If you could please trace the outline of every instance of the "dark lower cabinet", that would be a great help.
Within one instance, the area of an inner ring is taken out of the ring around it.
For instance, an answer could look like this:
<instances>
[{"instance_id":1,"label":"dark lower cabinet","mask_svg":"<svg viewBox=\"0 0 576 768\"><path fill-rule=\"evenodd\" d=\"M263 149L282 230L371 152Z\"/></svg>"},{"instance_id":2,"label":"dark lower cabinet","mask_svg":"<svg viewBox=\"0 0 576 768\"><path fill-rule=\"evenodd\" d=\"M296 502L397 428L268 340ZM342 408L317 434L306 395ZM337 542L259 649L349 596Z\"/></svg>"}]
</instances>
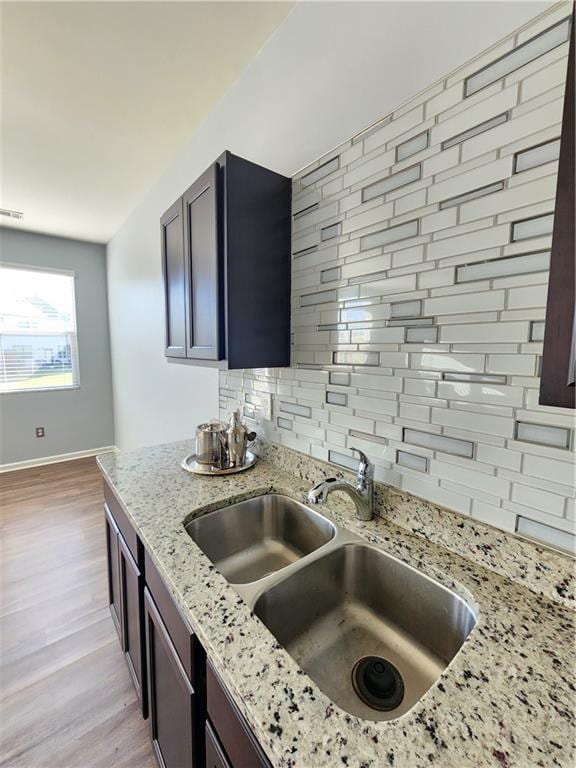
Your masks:
<instances>
[{"instance_id":1,"label":"dark lower cabinet","mask_svg":"<svg viewBox=\"0 0 576 768\"><path fill-rule=\"evenodd\" d=\"M191 768L195 765L193 737L194 727L194 691L149 591L145 588L144 595L149 691L149 709L151 738L161 768Z\"/></svg>"},{"instance_id":2,"label":"dark lower cabinet","mask_svg":"<svg viewBox=\"0 0 576 768\"><path fill-rule=\"evenodd\" d=\"M151 738L160 768L271 768L267 758L210 662L196 636L182 616L156 565L144 548L126 513L111 488L105 483L105 518L110 611L135 688L141 700L143 716L149 718Z\"/></svg>"},{"instance_id":3,"label":"dark lower cabinet","mask_svg":"<svg viewBox=\"0 0 576 768\"><path fill-rule=\"evenodd\" d=\"M207 711L209 718L208 728L214 745L220 748L221 755L226 757L226 761L222 765L232 768L270 768L270 764L243 717L232 700L227 690L220 680L211 663L208 660L206 668ZM207 768L213 768L212 764L206 762Z\"/></svg>"},{"instance_id":4,"label":"dark lower cabinet","mask_svg":"<svg viewBox=\"0 0 576 768\"><path fill-rule=\"evenodd\" d=\"M206 768L231 768L226 756L210 723L207 720L205 728L205 743L206 757L205 764Z\"/></svg>"},{"instance_id":5,"label":"dark lower cabinet","mask_svg":"<svg viewBox=\"0 0 576 768\"><path fill-rule=\"evenodd\" d=\"M121 603L120 571L119 562L119 531L107 505L105 505L105 515L107 558L108 584L108 595L110 611L114 625L119 636L121 646L123 651L125 650Z\"/></svg>"},{"instance_id":6,"label":"dark lower cabinet","mask_svg":"<svg viewBox=\"0 0 576 768\"><path fill-rule=\"evenodd\" d=\"M142 603L144 583L142 574L120 533L118 537L119 569L124 643L123 648L128 666L133 682L142 705L143 715L147 716L146 676L144 670L144 634L141 629Z\"/></svg>"},{"instance_id":7,"label":"dark lower cabinet","mask_svg":"<svg viewBox=\"0 0 576 768\"><path fill-rule=\"evenodd\" d=\"M109 507L105 504L109 606L113 621L119 636L121 648L123 652L141 704L143 716L147 718L147 689L144 662L143 604L143 591L144 583L143 576Z\"/></svg>"}]
</instances>

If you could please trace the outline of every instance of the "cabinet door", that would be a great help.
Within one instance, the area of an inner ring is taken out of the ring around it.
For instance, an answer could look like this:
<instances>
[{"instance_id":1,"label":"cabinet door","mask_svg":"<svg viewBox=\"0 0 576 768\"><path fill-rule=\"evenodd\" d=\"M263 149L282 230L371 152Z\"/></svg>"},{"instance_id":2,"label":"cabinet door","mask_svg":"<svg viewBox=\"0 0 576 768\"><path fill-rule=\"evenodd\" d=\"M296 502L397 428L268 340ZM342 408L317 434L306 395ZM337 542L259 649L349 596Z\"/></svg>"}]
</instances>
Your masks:
<instances>
[{"instance_id":1,"label":"cabinet door","mask_svg":"<svg viewBox=\"0 0 576 768\"><path fill-rule=\"evenodd\" d=\"M205 768L230 768L230 765L218 740L209 722L206 722L205 731Z\"/></svg>"},{"instance_id":2,"label":"cabinet door","mask_svg":"<svg viewBox=\"0 0 576 768\"><path fill-rule=\"evenodd\" d=\"M150 723L152 742L161 768L193 768L193 746L194 692L149 592L145 589L144 594L148 673Z\"/></svg>"},{"instance_id":3,"label":"cabinet door","mask_svg":"<svg viewBox=\"0 0 576 768\"><path fill-rule=\"evenodd\" d=\"M225 753L230 764L236 768L270 768L270 764L247 724L218 677L211 663L208 661L206 669L207 710L212 726L222 748Z\"/></svg>"},{"instance_id":4,"label":"cabinet door","mask_svg":"<svg viewBox=\"0 0 576 768\"><path fill-rule=\"evenodd\" d=\"M186 261L189 289L188 308L188 341L187 356L193 359L222 360L221 283L222 276L218 224L218 216L217 177L218 167L215 163L187 190L183 197L184 230Z\"/></svg>"},{"instance_id":5,"label":"cabinet door","mask_svg":"<svg viewBox=\"0 0 576 768\"><path fill-rule=\"evenodd\" d=\"M576 204L575 182L576 170L575 145L575 55L575 16L573 11L562 126L561 139L548 289L539 403L543 405L574 409L576 405L576 344L575 277L576 227L574 212Z\"/></svg>"},{"instance_id":6,"label":"cabinet door","mask_svg":"<svg viewBox=\"0 0 576 768\"><path fill-rule=\"evenodd\" d=\"M143 584L143 577L126 544L121 534L118 535L119 551L120 578L124 651L128 667L141 703L144 717L147 717L147 709L145 676L143 672L144 650L144 642L141 618L142 614Z\"/></svg>"},{"instance_id":7,"label":"cabinet door","mask_svg":"<svg viewBox=\"0 0 576 768\"><path fill-rule=\"evenodd\" d=\"M111 515L107 505L105 505L105 514L107 558L109 606L114 625L118 633L122 649L125 649L122 615L120 576L119 549L119 532L114 520Z\"/></svg>"},{"instance_id":8,"label":"cabinet door","mask_svg":"<svg viewBox=\"0 0 576 768\"><path fill-rule=\"evenodd\" d=\"M165 213L161 219L161 247L165 297L165 356L170 357L186 357L187 341L186 337L187 319L187 275L184 251L184 236L181 197Z\"/></svg>"}]
</instances>

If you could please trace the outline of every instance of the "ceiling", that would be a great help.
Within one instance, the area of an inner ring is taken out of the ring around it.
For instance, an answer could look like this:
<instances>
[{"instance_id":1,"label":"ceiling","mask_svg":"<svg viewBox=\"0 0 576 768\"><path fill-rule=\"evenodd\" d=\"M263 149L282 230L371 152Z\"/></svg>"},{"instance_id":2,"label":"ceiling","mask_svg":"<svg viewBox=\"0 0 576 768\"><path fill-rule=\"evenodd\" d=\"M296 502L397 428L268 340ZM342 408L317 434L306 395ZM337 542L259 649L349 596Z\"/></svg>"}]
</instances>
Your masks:
<instances>
[{"instance_id":1,"label":"ceiling","mask_svg":"<svg viewBox=\"0 0 576 768\"><path fill-rule=\"evenodd\" d=\"M2 2L0 8L1 114L0 155L0 207L23 211L23 221L0 218L2 225L106 243L119 228L138 201L291 10L292 2Z\"/></svg>"}]
</instances>

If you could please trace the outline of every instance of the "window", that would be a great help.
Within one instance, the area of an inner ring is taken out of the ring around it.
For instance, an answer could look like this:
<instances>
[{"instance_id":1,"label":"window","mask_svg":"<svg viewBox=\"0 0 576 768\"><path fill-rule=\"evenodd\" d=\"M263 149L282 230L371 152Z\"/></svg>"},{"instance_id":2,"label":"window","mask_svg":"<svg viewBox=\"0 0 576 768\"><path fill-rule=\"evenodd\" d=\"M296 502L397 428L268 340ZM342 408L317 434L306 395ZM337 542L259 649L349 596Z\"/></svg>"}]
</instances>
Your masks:
<instances>
[{"instance_id":1,"label":"window","mask_svg":"<svg viewBox=\"0 0 576 768\"><path fill-rule=\"evenodd\" d=\"M74 287L74 274L8 266L1 266L0 271L0 392L17 392L75 387L79 384Z\"/></svg>"}]
</instances>

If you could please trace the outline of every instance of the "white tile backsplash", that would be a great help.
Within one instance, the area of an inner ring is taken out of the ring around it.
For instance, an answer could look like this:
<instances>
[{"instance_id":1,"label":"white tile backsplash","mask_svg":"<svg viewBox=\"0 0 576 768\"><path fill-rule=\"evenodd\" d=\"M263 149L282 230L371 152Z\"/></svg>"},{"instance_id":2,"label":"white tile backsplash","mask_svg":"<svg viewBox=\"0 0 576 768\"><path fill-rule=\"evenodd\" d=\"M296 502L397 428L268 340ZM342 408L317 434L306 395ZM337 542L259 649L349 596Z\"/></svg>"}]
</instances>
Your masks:
<instances>
[{"instance_id":1,"label":"white tile backsplash","mask_svg":"<svg viewBox=\"0 0 576 768\"><path fill-rule=\"evenodd\" d=\"M362 189L362 202L367 202L384 194L412 183L420 179L421 175L421 166L418 164L392 174L391 174L380 180L372 183Z\"/></svg>"},{"instance_id":2,"label":"white tile backsplash","mask_svg":"<svg viewBox=\"0 0 576 768\"><path fill-rule=\"evenodd\" d=\"M574 488L576 474L572 463L567 463L532 455L526 455L524 458L523 473L564 485Z\"/></svg>"},{"instance_id":3,"label":"white tile backsplash","mask_svg":"<svg viewBox=\"0 0 576 768\"><path fill-rule=\"evenodd\" d=\"M517 46L570 15L570 3L538 16L517 41L514 35L422 93L417 100L304 170L294 182L294 250L303 252L293 258L292 368L220 373L221 417L259 391L273 394L273 420L260 425L267 438L322 459L355 467L350 448L358 444L376 464L378 479L487 523L559 546L573 539L574 491L573 416L567 412L538 406L538 359L541 355L549 260L551 215L555 199L559 128L567 54L565 44L517 66L525 52ZM475 88L498 74L499 80L465 98L464 79ZM336 238L324 244L321 231Z\"/></svg>"},{"instance_id":4,"label":"white tile backsplash","mask_svg":"<svg viewBox=\"0 0 576 768\"><path fill-rule=\"evenodd\" d=\"M428 472L428 458L404 451L397 450L397 454L396 463L401 466L406 467L421 472Z\"/></svg>"},{"instance_id":5,"label":"white tile backsplash","mask_svg":"<svg viewBox=\"0 0 576 768\"><path fill-rule=\"evenodd\" d=\"M482 165L467 172L452 176L447 180L435 184L429 189L428 202L434 202L443 201L479 188L484 187L502 179L510 177L512 172L513 157L505 157L493 162Z\"/></svg>"},{"instance_id":6,"label":"white tile backsplash","mask_svg":"<svg viewBox=\"0 0 576 768\"><path fill-rule=\"evenodd\" d=\"M566 69L564 58L562 56L559 60L540 70L533 75L524 79L523 84L523 100L526 101L536 97L545 92L553 92L555 86L564 84Z\"/></svg>"},{"instance_id":7,"label":"white tile backsplash","mask_svg":"<svg viewBox=\"0 0 576 768\"><path fill-rule=\"evenodd\" d=\"M516 523L516 514L509 511L485 502L481 500L475 499L472 505L472 517L481 521L500 528L510 532L514 532Z\"/></svg>"},{"instance_id":8,"label":"white tile backsplash","mask_svg":"<svg viewBox=\"0 0 576 768\"><path fill-rule=\"evenodd\" d=\"M565 508L565 498L561 496L519 484L514 486L512 496L512 500L527 506L532 507L548 514L563 517Z\"/></svg>"},{"instance_id":9,"label":"white tile backsplash","mask_svg":"<svg viewBox=\"0 0 576 768\"><path fill-rule=\"evenodd\" d=\"M515 275L523 275L536 272L548 272L549 266L549 251L543 251L534 253L508 257L492 259L472 265L465 265L458 268L456 274L456 282L460 283Z\"/></svg>"},{"instance_id":10,"label":"white tile backsplash","mask_svg":"<svg viewBox=\"0 0 576 768\"><path fill-rule=\"evenodd\" d=\"M439 397L449 400L459 400L471 402L510 406L522 406L523 400L523 389L519 387L505 386L488 383L442 381L438 382L437 393Z\"/></svg>"},{"instance_id":11,"label":"white tile backsplash","mask_svg":"<svg viewBox=\"0 0 576 768\"><path fill-rule=\"evenodd\" d=\"M337 170L339 166L339 157L337 156L326 162L321 165L299 177L299 187L302 188L308 187Z\"/></svg>"},{"instance_id":12,"label":"white tile backsplash","mask_svg":"<svg viewBox=\"0 0 576 768\"><path fill-rule=\"evenodd\" d=\"M543 216L513 222L512 227L512 239L515 241L525 240L546 235L552 234L553 230L553 224L554 214L548 214Z\"/></svg>"},{"instance_id":13,"label":"white tile backsplash","mask_svg":"<svg viewBox=\"0 0 576 768\"><path fill-rule=\"evenodd\" d=\"M560 448L569 448L571 435L570 430L566 428L526 422L518 421L516 425L516 438L520 441L525 441Z\"/></svg>"},{"instance_id":14,"label":"white tile backsplash","mask_svg":"<svg viewBox=\"0 0 576 768\"><path fill-rule=\"evenodd\" d=\"M504 114L518 103L518 87L515 85L510 88L499 92L491 98L483 100L449 119L442 122L436 127L431 130L431 147L443 142L449 142L453 140L460 140L466 136L466 132L476 130L476 128ZM495 130L489 127L489 131Z\"/></svg>"},{"instance_id":15,"label":"white tile backsplash","mask_svg":"<svg viewBox=\"0 0 576 768\"><path fill-rule=\"evenodd\" d=\"M565 42L569 35L569 19L565 19L560 22L541 32L504 55L489 65L481 68L478 72L471 75L465 80L465 95L468 96L480 90L495 81L501 79L510 73L515 71Z\"/></svg>"},{"instance_id":16,"label":"white tile backsplash","mask_svg":"<svg viewBox=\"0 0 576 768\"><path fill-rule=\"evenodd\" d=\"M462 148L462 157L465 161L483 154L528 137L550 126L560 123L562 118L562 99L540 107L506 122L465 142ZM537 138L534 143L539 143Z\"/></svg>"},{"instance_id":17,"label":"white tile backsplash","mask_svg":"<svg viewBox=\"0 0 576 768\"><path fill-rule=\"evenodd\" d=\"M489 225L479 230L472 230L460 235L452 236L450 231L444 231L442 239L435 242L431 242L428 247L428 259L439 259L457 255L467 256L471 252L484 250L505 245L509 240L509 225ZM474 204L475 203L468 203L461 207Z\"/></svg>"},{"instance_id":18,"label":"white tile backsplash","mask_svg":"<svg viewBox=\"0 0 576 768\"><path fill-rule=\"evenodd\" d=\"M531 519L519 515L517 523L517 532L521 535L538 541L542 541L555 548L570 551L575 551L576 547L576 536L574 532L564 531Z\"/></svg>"},{"instance_id":19,"label":"white tile backsplash","mask_svg":"<svg viewBox=\"0 0 576 768\"><path fill-rule=\"evenodd\" d=\"M560 140L557 139L541 144L533 148L525 150L516 154L515 159L515 173L521 173L557 160L559 156L560 146Z\"/></svg>"},{"instance_id":20,"label":"white tile backsplash","mask_svg":"<svg viewBox=\"0 0 576 768\"><path fill-rule=\"evenodd\" d=\"M547 200L553 201L555 197L556 183L556 174L552 173L548 176L515 186L511 186L504 190L463 205L461 209L461 222L473 222L484 217L496 215L506 211L524 207Z\"/></svg>"},{"instance_id":21,"label":"white tile backsplash","mask_svg":"<svg viewBox=\"0 0 576 768\"><path fill-rule=\"evenodd\" d=\"M477 408L477 412L465 412L451 408L447 409L434 408L432 412L432 419L433 423L447 427L452 427L459 430L469 432L500 436L506 438L512 438L514 430L513 422L508 417L490 416L483 412L481 408ZM471 435L468 435L468 439L472 439Z\"/></svg>"},{"instance_id":22,"label":"white tile backsplash","mask_svg":"<svg viewBox=\"0 0 576 768\"><path fill-rule=\"evenodd\" d=\"M529 326L528 322L496 322L494 323L473 323L461 325L444 326L441 330L440 341L447 343L485 343L488 338L495 344L502 342L528 342Z\"/></svg>"},{"instance_id":23,"label":"white tile backsplash","mask_svg":"<svg viewBox=\"0 0 576 768\"><path fill-rule=\"evenodd\" d=\"M424 118L424 107L421 105L407 113L388 123L382 128L372 133L364 139L365 152L369 152L376 147L380 147L398 136L423 122Z\"/></svg>"},{"instance_id":24,"label":"white tile backsplash","mask_svg":"<svg viewBox=\"0 0 576 768\"><path fill-rule=\"evenodd\" d=\"M399 162L420 152L429 146L429 131L425 130L406 140L396 145L396 160Z\"/></svg>"},{"instance_id":25,"label":"white tile backsplash","mask_svg":"<svg viewBox=\"0 0 576 768\"><path fill-rule=\"evenodd\" d=\"M364 250L397 242L405 239L414 237L418 235L418 220L412 220L405 223L394 225L367 235L361 238L360 243L360 249Z\"/></svg>"}]
</instances>

